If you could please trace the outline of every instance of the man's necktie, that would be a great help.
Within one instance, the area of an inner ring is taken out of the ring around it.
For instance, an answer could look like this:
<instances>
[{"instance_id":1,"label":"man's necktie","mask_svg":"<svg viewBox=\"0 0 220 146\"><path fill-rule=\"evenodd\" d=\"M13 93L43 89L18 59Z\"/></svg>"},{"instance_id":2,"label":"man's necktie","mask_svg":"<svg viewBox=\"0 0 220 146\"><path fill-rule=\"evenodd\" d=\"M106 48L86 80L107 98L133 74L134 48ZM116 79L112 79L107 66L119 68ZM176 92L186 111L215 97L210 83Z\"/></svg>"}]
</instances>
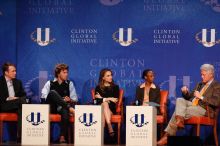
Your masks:
<instances>
[{"instance_id":1,"label":"man's necktie","mask_svg":"<svg viewBox=\"0 0 220 146\"><path fill-rule=\"evenodd\" d=\"M11 80L7 82L9 83L8 87L9 97L14 97L15 95L14 87L13 86L13 82Z\"/></svg>"},{"instance_id":2,"label":"man's necktie","mask_svg":"<svg viewBox=\"0 0 220 146\"><path fill-rule=\"evenodd\" d=\"M205 84L205 85L200 92L201 96L203 96L203 95L209 86L209 84ZM199 102L199 98L194 98L192 104L193 106L197 106Z\"/></svg>"}]
</instances>

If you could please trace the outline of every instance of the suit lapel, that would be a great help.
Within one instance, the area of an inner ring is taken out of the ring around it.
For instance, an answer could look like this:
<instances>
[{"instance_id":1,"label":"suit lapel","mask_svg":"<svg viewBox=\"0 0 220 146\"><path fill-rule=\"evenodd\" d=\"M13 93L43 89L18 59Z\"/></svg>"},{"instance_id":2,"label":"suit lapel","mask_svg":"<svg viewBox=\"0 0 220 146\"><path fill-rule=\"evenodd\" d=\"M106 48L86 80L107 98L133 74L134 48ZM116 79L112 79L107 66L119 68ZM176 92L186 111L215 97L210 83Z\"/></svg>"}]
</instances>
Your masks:
<instances>
[{"instance_id":1,"label":"suit lapel","mask_svg":"<svg viewBox=\"0 0 220 146\"><path fill-rule=\"evenodd\" d=\"M4 76L2 76L2 85L4 94L6 98L9 96L7 84L6 80Z\"/></svg>"},{"instance_id":2,"label":"suit lapel","mask_svg":"<svg viewBox=\"0 0 220 146\"><path fill-rule=\"evenodd\" d=\"M12 80L15 94L16 97L18 90L18 85L16 81L17 80Z\"/></svg>"},{"instance_id":3,"label":"suit lapel","mask_svg":"<svg viewBox=\"0 0 220 146\"><path fill-rule=\"evenodd\" d=\"M207 96L208 93L210 93L210 91L213 87L213 85L214 85L216 81L214 79L212 82L206 90L203 95L206 96Z\"/></svg>"}]
</instances>

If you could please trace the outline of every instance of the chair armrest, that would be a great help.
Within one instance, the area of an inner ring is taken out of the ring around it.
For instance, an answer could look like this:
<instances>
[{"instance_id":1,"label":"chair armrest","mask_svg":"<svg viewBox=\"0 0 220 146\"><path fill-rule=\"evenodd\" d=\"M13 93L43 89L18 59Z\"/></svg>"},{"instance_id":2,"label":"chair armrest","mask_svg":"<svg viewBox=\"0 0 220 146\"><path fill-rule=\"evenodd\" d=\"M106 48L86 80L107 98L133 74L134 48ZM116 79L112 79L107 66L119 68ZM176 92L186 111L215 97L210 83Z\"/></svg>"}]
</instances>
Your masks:
<instances>
[{"instance_id":1,"label":"chair armrest","mask_svg":"<svg viewBox=\"0 0 220 146\"><path fill-rule=\"evenodd\" d=\"M160 106L160 110L161 114L164 118L167 123L167 106L168 105L164 104Z\"/></svg>"},{"instance_id":2,"label":"chair armrest","mask_svg":"<svg viewBox=\"0 0 220 146\"><path fill-rule=\"evenodd\" d=\"M209 115L207 115L209 119L210 117L210 111L208 106L206 106L207 114Z\"/></svg>"},{"instance_id":3,"label":"chair armrest","mask_svg":"<svg viewBox=\"0 0 220 146\"><path fill-rule=\"evenodd\" d=\"M130 102L129 106L130 105L136 105L134 101Z\"/></svg>"},{"instance_id":4,"label":"chair armrest","mask_svg":"<svg viewBox=\"0 0 220 146\"><path fill-rule=\"evenodd\" d=\"M164 105L160 105L160 111L162 115L165 114L167 114L167 105L163 104Z\"/></svg>"}]
</instances>

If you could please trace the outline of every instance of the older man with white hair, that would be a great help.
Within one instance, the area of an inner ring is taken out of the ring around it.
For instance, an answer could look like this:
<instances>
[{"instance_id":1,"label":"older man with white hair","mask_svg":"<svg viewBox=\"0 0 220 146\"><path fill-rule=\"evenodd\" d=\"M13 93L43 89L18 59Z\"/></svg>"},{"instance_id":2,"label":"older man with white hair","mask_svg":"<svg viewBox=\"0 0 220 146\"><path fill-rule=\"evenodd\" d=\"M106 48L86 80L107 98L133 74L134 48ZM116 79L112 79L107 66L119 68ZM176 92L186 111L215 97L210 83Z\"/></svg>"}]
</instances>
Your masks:
<instances>
[{"instance_id":1,"label":"older man with white hair","mask_svg":"<svg viewBox=\"0 0 220 146\"><path fill-rule=\"evenodd\" d=\"M159 145L163 145L167 144L167 137L176 135L177 130L180 129L184 128L184 120L189 118L193 116L207 116L207 112L206 110L208 106L210 114L210 115L213 119L215 116L215 109L219 106L220 102L220 83L215 80L214 79L214 69L213 65L209 64L204 64L200 67L201 73L201 77L202 81L196 85L196 86L192 92L190 93L188 88L184 85L181 89L183 98L177 98L176 103L176 107L171 119L170 120L166 129L165 128L165 133L163 137L156 143Z\"/></svg>"}]
</instances>

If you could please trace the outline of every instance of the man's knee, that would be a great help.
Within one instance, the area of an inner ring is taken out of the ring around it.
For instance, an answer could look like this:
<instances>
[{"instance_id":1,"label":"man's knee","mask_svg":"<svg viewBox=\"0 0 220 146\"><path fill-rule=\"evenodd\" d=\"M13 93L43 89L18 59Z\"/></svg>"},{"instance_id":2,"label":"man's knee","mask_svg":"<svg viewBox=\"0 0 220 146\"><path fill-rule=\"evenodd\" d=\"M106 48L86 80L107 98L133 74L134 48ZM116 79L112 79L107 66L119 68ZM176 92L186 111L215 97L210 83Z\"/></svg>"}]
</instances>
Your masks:
<instances>
[{"instance_id":1,"label":"man's knee","mask_svg":"<svg viewBox=\"0 0 220 146\"><path fill-rule=\"evenodd\" d=\"M69 113L67 109L63 108L62 108L59 113L60 114L62 118L67 119L69 119Z\"/></svg>"},{"instance_id":2,"label":"man's knee","mask_svg":"<svg viewBox=\"0 0 220 146\"><path fill-rule=\"evenodd\" d=\"M53 102L51 103L55 102L56 103L59 98L63 98L58 94L58 92L54 90L51 90L48 95L46 101L46 103L50 103Z\"/></svg>"},{"instance_id":3,"label":"man's knee","mask_svg":"<svg viewBox=\"0 0 220 146\"><path fill-rule=\"evenodd\" d=\"M49 96L55 96L60 95L56 92L58 91L52 90L51 89L48 95Z\"/></svg>"},{"instance_id":4,"label":"man's knee","mask_svg":"<svg viewBox=\"0 0 220 146\"><path fill-rule=\"evenodd\" d=\"M176 103L182 103L186 101L184 98L177 98L176 101Z\"/></svg>"}]
</instances>

